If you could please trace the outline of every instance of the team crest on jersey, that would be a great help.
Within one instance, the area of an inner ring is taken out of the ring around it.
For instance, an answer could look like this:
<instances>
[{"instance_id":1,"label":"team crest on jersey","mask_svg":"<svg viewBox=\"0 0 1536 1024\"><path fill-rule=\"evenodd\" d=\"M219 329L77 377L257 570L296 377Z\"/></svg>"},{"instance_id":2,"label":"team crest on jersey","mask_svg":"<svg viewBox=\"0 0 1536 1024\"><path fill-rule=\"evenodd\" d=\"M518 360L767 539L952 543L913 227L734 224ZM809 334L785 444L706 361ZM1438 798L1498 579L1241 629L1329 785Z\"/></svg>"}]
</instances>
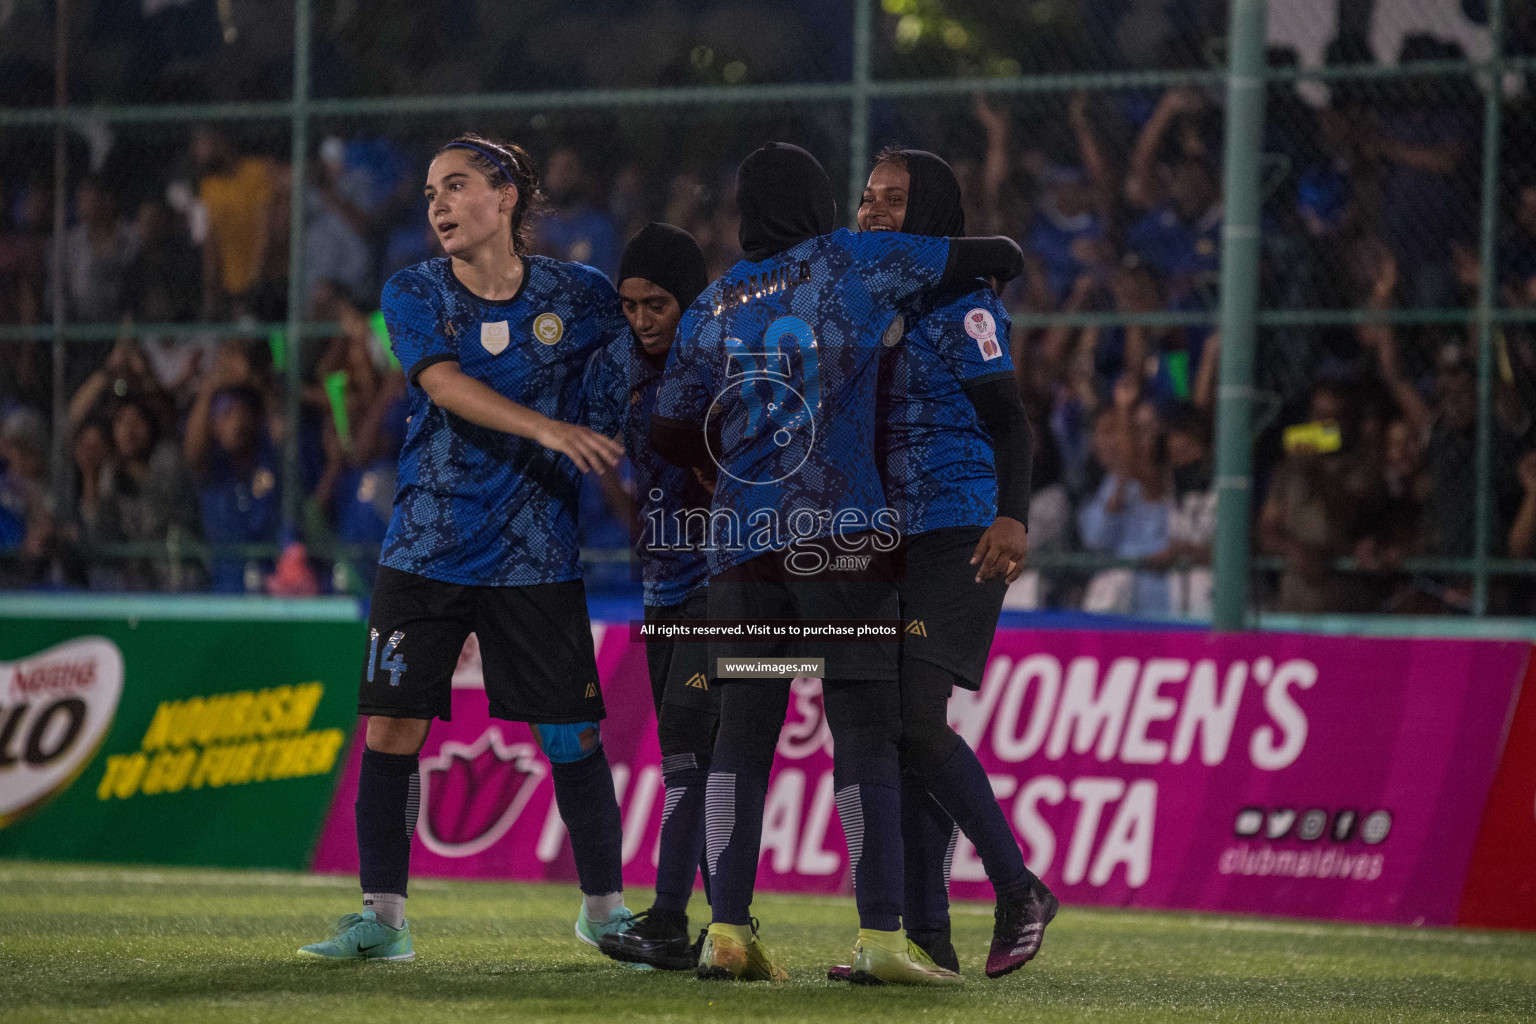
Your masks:
<instances>
[{"instance_id":1,"label":"team crest on jersey","mask_svg":"<svg viewBox=\"0 0 1536 1024\"><path fill-rule=\"evenodd\" d=\"M964 317L964 327L967 334L975 340L984 360L989 361L1000 357L1002 353L996 334L996 322L991 313L984 308L976 308L969 311Z\"/></svg>"},{"instance_id":2,"label":"team crest on jersey","mask_svg":"<svg viewBox=\"0 0 1536 1024\"><path fill-rule=\"evenodd\" d=\"M904 318L898 314L891 322L882 334L881 343L884 347L893 347L900 341L904 333Z\"/></svg>"},{"instance_id":3,"label":"team crest on jersey","mask_svg":"<svg viewBox=\"0 0 1536 1024\"><path fill-rule=\"evenodd\" d=\"M550 312L544 312L535 318L532 325L534 335L541 343L552 346L562 340L564 328L563 322L557 314Z\"/></svg>"},{"instance_id":4,"label":"team crest on jersey","mask_svg":"<svg viewBox=\"0 0 1536 1024\"><path fill-rule=\"evenodd\" d=\"M497 355L507 348L510 338L509 326L507 320L498 322L481 324L481 344L491 355Z\"/></svg>"}]
</instances>

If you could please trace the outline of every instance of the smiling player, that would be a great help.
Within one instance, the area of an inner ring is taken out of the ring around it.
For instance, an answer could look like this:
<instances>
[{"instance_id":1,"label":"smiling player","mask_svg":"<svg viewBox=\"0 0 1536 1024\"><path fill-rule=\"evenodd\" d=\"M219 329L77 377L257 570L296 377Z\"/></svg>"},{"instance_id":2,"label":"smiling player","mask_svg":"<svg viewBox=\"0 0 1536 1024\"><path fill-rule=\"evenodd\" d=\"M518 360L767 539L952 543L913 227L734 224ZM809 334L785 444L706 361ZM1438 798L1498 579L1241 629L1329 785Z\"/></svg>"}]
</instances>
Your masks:
<instances>
[{"instance_id":1,"label":"smiling player","mask_svg":"<svg viewBox=\"0 0 1536 1024\"><path fill-rule=\"evenodd\" d=\"M1028 868L976 754L947 723L947 705L954 686L975 690L980 685L1006 588L1024 569L1033 442L1008 353L1009 316L989 285L975 279L955 289L924 296L904 331L882 354L876 447L887 498L905 525L905 577L899 584L902 619L907 623L901 669L902 832L906 859L904 917L909 936L939 964L958 970L948 916L948 870L957 826L975 845L996 891L995 928L985 972L995 979L1016 970L1033 957L1058 906L1055 896ZM951 237L964 231L960 186L947 162L923 150L885 150L870 175L857 216L862 231Z\"/></svg>"},{"instance_id":2,"label":"smiling player","mask_svg":"<svg viewBox=\"0 0 1536 1024\"><path fill-rule=\"evenodd\" d=\"M947 239L837 232L831 182L815 157L796 146L770 142L747 157L739 169L737 194L744 259L709 287L685 314L666 368L651 425L651 440L662 456L682 466L719 466L711 517L709 619L730 621L895 619L899 616L881 485L872 450L878 352L902 305L925 292L983 274L1011 277L1022 269L1022 254L1009 239ZM750 915L769 772L791 689L791 678L729 678L718 671L718 657L825 657L824 705L833 740L836 801L848 844L860 926L855 950L857 979L908 984L954 984L959 976L938 966L902 935L898 668L895 642L710 645L710 660L722 688L721 722L706 794L706 839L713 917L699 960L701 979L779 980L785 977L758 938Z\"/></svg>"}]
</instances>

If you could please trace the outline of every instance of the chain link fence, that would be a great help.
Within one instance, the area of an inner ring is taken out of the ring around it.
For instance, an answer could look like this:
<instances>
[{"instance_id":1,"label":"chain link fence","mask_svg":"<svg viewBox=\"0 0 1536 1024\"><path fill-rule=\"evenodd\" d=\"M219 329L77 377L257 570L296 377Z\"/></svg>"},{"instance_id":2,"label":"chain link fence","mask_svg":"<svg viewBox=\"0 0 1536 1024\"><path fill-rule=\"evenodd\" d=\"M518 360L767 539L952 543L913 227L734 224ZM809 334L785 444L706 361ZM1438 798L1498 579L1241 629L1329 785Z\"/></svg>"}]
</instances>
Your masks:
<instances>
[{"instance_id":1,"label":"chain link fence","mask_svg":"<svg viewBox=\"0 0 1536 1024\"><path fill-rule=\"evenodd\" d=\"M928 148L950 159L965 188L969 230L1017 237L1029 270L1004 296L1014 315L1013 352L1038 439L1031 573L1009 600L1019 606L1200 617L1209 612L1227 54L1228 4L1217 0L871 0L760 5L698 1L419 5L397 0L193 0L132 5L16 0L0 10L0 410L0 575L7 586L362 592L389 510L401 391L373 312L383 278L434 251L419 204L420 171L440 141L467 127L518 140L544 169L550 202L539 229L539 250L614 271L622 241L649 219L679 222L699 237L717 273L737 258L731 176L742 154L765 138L787 138L815 151L854 206L872 155L887 144ZM1527 613L1536 609L1536 331L1536 166L1530 162L1536 6L1519 0L1271 0L1263 146L1252 598L1255 608L1303 612ZM625 579L625 535L592 489L586 541L595 578ZM189 460L188 427L199 415L244 445L237 473L212 448Z\"/></svg>"}]
</instances>

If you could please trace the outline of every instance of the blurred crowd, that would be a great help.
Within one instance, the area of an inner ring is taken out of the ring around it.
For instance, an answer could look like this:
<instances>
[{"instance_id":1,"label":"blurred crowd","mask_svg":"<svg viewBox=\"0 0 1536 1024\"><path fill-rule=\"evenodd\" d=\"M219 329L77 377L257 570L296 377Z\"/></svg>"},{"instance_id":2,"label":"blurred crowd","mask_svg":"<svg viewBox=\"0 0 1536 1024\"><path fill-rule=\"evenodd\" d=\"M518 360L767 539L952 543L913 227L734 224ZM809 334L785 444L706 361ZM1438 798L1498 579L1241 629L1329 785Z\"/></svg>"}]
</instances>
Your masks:
<instances>
[{"instance_id":1,"label":"blurred crowd","mask_svg":"<svg viewBox=\"0 0 1536 1024\"><path fill-rule=\"evenodd\" d=\"M118 338L67 346L64 409L51 409L51 347L0 342L0 585L311 594L365 586L388 517L405 412L403 383L375 314L380 285L393 271L437 254L418 192L433 135L328 134L316 145L305 180L296 182L278 141L202 125L126 176L110 145L71 186L63 237L52 239L51 192L43 176L0 179L0 324L47 324L59 295L69 322L120 324ZM1295 612L1458 612L1471 605L1470 576L1458 571L1409 571L1408 559L1471 557L1476 529L1477 349L1475 330L1460 320L1397 327L1387 313L1470 307L1482 276L1477 237L1483 102L1467 78L1335 83L1322 104L1279 82L1267 87L1261 282L1265 309L1382 311L1378 322L1265 326L1259 333L1254 495L1256 552L1277 560L1256 578L1264 607ZM1030 573L1010 598L1012 604L1156 616L1204 615L1210 610L1215 406L1222 341L1215 329L1222 216L1220 93L1181 88L1011 99L974 97L966 105L878 110L874 142L928 147L951 160L965 187L969 233L1009 233L1026 250L1027 271L1003 296L1015 313L1179 314L1180 326L1015 326L1011 346L1036 439L1032 554L1097 553L1119 562ZM752 137L719 146L719 158L680 165L614 156L601 134L581 133L543 147L544 197L536 222L536 251L615 273L623 241L650 219L692 231L718 274L739 258L731 174ZM1536 331L1515 321L1496 328L1492 374L1490 551L1496 558L1536 559ZM1536 172L1517 152L1499 176L1503 198L1492 275L1501 307L1536 309ZM271 324L287 318L290 204L306 204L302 288L309 317L335 330L295 345L280 332L199 337L197 323ZM628 536L595 486L583 500L587 546L621 550ZM1492 607L1509 614L1536 611L1536 577L1496 576ZM283 449L294 435L302 519L291 536L283 530ZM68 480L49 475L50 423L68 429ZM1451 43L1409 35L1403 62L1455 56ZM293 360L302 383L297 421L287 415L283 378ZM1533 123L1515 100L1506 122ZM62 249L62 280L53 280L54 244Z\"/></svg>"}]
</instances>

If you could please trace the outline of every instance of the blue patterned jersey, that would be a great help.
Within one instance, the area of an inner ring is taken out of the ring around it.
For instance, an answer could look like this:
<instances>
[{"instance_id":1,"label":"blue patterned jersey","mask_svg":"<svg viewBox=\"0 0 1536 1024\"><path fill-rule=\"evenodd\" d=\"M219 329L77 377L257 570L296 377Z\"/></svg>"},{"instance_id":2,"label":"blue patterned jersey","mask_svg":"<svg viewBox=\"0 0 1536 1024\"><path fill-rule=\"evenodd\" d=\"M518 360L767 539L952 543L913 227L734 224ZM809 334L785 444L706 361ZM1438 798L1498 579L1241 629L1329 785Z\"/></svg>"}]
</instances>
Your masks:
<instances>
[{"instance_id":1,"label":"blue patterned jersey","mask_svg":"<svg viewBox=\"0 0 1536 1024\"><path fill-rule=\"evenodd\" d=\"M881 338L895 326L899 308L939 283L949 258L949 239L885 232L856 234L841 230L806 241L765 261L741 261L705 291L683 316L658 397L657 415L695 424L718 418L719 444L709 555L713 574L798 541L901 526L888 515L873 452L876 382Z\"/></svg>"},{"instance_id":2,"label":"blue patterned jersey","mask_svg":"<svg viewBox=\"0 0 1536 1024\"><path fill-rule=\"evenodd\" d=\"M410 419L400 457L393 513L383 546L380 564L447 582L474 585L516 586L560 582L580 577L576 519L580 473L569 458L528 439L475 425L436 406L416 381L420 370L438 361L456 361L462 371L509 399L551 418L574 422L579 419L583 373L592 353L628 329L612 284L592 267L528 256L522 288L509 300L489 301L471 294L454 276L446 256L417 264L394 275L384 288L382 306L394 352L408 378Z\"/></svg>"},{"instance_id":3,"label":"blue patterned jersey","mask_svg":"<svg viewBox=\"0 0 1536 1024\"><path fill-rule=\"evenodd\" d=\"M635 553L641 562L644 604L655 608L681 604L693 590L707 582L708 570L703 550L703 525L698 515L688 516L689 510L702 510L707 517L712 498L691 472L660 459L649 445L648 431L662 376L662 368L651 361L628 330L593 356L586 375L586 424L600 433L621 439L633 467L636 491Z\"/></svg>"},{"instance_id":4,"label":"blue patterned jersey","mask_svg":"<svg viewBox=\"0 0 1536 1024\"><path fill-rule=\"evenodd\" d=\"M908 316L903 339L886 349L881 357L876 450L889 505L898 513L906 536L942 528L990 525L996 516L997 489L992 446L963 387L993 379L1014 377L1009 346L1010 319L993 290L978 282L976 290L925 297Z\"/></svg>"}]
</instances>

